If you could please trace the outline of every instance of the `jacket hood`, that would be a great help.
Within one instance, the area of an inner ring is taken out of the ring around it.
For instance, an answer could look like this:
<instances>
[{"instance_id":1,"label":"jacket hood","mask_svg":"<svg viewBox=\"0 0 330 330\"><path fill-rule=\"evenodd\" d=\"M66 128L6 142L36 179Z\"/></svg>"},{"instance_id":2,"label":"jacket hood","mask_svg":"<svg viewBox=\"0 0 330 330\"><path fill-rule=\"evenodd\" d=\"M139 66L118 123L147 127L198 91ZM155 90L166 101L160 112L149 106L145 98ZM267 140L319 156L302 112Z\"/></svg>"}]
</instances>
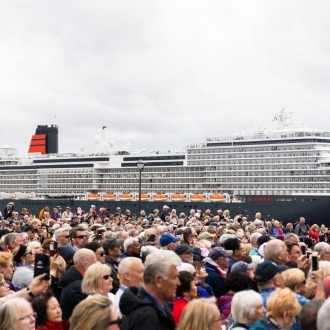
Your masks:
<instances>
[{"instance_id":1,"label":"jacket hood","mask_svg":"<svg viewBox=\"0 0 330 330\"><path fill-rule=\"evenodd\" d=\"M155 304L151 297L147 294L143 288L130 287L125 290L125 291L121 297L119 305L120 310L123 315L127 315L128 314L139 307L148 305L150 306L154 306Z\"/></svg>"},{"instance_id":2,"label":"jacket hood","mask_svg":"<svg viewBox=\"0 0 330 330\"><path fill-rule=\"evenodd\" d=\"M80 280L80 282L83 278L83 276L78 272L74 266L71 266L63 275L61 278L60 283L63 288L67 286L73 282L77 280Z\"/></svg>"}]
</instances>

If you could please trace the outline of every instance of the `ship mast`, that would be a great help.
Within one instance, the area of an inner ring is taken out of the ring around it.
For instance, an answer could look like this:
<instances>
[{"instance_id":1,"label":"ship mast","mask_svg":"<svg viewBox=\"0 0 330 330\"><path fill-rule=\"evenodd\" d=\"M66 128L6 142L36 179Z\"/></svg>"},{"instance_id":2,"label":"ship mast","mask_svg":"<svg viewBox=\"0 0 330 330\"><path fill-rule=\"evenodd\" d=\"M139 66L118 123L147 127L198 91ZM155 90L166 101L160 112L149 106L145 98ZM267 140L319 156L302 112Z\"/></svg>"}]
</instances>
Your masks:
<instances>
[{"instance_id":1,"label":"ship mast","mask_svg":"<svg viewBox=\"0 0 330 330\"><path fill-rule=\"evenodd\" d=\"M286 126L292 125L293 124L292 117L293 112L286 112L284 108L282 108L281 112L276 114L274 120L277 120L277 130L284 130Z\"/></svg>"}]
</instances>

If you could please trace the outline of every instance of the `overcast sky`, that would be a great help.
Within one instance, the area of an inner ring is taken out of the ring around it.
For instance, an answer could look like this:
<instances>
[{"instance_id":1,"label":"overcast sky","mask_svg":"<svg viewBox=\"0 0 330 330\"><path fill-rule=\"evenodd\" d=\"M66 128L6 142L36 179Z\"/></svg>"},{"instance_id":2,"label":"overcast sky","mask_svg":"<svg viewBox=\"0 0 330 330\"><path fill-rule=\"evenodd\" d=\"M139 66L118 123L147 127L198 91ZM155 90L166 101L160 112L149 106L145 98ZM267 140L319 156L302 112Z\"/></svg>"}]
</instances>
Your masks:
<instances>
[{"instance_id":1,"label":"overcast sky","mask_svg":"<svg viewBox=\"0 0 330 330\"><path fill-rule=\"evenodd\" d=\"M92 144L94 136L100 133L103 125L108 127L109 136L118 146L130 141L133 148L174 148L203 141L226 131L243 129L250 132L260 127L275 131L276 125L272 122L275 113L280 111L283 106L294 113L295 128L303 122L308 126L330 130L330 84L329 1L278 0L176 1L139 0L129 1L67 1L0 1L0 69L1 145L18 148L20 154L27 153L30 138L38 124L57 124L60 128L60 152L75 151L77 146Z\"/></svg>"}]
</instances>

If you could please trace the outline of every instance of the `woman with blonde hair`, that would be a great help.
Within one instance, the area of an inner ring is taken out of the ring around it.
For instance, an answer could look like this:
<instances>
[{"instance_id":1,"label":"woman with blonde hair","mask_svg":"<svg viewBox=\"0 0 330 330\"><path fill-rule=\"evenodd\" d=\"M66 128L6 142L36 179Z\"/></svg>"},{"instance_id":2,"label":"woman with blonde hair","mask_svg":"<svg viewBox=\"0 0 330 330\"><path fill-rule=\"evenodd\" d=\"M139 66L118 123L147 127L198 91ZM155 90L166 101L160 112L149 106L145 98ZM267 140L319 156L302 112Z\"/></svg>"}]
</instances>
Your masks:
<instances>
[{"instance_id":1,"label":"woman with blonde hair","mask_svg":"<svg viewBox=\"0 0 330 330\"><path fill-rule=\"evenodd\" d=\"M84 330L88 329L99 330L119 330L120 323L121 323L112 307L112 302L105 297L100 296L84 300L77 305L74 309L72 314L69 320L70 326L70 330Z\"/></svg>"},{"instance_id":2,"label":"woman with blonde hair","mask_svg":"<svg viewBox=\"0 0 330 330\"><path fill-rule=\"evenodd\" d=\"M319 243L319 231L318 233L319 226L317 224L313 224L309 230L308 233L310 238L314 239L316 244Z\"/></svg>"},{"instance_id":3,"label":"woman with blonde hair","mask_svg":"<svg viewBox=\"0 0 330 330\"><path fill-rule=\"evenodd\" d=\"M9 330L35 330L36 315L33 311L31 306L27 300L22 298L14 298L16 299L11 299L4 303L0 308L0 329Z\"/></svg>"},{"instance_id":4,"label":"woman with blonde hair","mask_svg":"<svg viewBox=\"0 0 330 330\"><path fill-rule=\"evenodd\" d=\"M291 326L295 323L296 319L294 318L299 314L301 307L296 297L295 293L288 288L275 290L269 297L267 303L268 310L266 319L262 319L254 323L248 330L261 330L280 329L289 330Z\"/></svg>"},{"instance_id":5,"label":"woman with blonde hair","mask_svg":"<svg viewBox=\"0 0 330 330\"><path fill-rule=\"evenodd\" d=\"M225 220L229 220L230 218L230 211L229 210L225 210L223 213L224 218Z\"/></svg>"},{"instance_id":6,"label":"woman with blonde hair","mask_svg":"<svg viewBox=\"0 0 330 330\"><path fill-rule=\"evenodd\" d=\"M303 271L297 268L291 268L281 273L283 281L284 287L286 287L295 292L303 296L307 292L306 285L305 275Z\"/></svg>"},{"instance_id":7,"label":"woman with blonde hair","mask_svg":"<svg viewBox=\"0 0 330 330\"><path fill-rule=\"evenodd\" d=\"M3 274L0 273L0 298L4 297L10 294L11 294L10 287L9 289L9 284L7 284L3 275Z\"/></svg>"},{"instance_id":8,"label":"woman with blonde hair","mask_svg":"<svg viewBox=\"0 0 330 330\"><path fill-rule=\"evenodd\" d=\"M218 308L216 302L215 298L202 298L190 301L187 305L183 311L178 325L176 330L221 330L222 322L222 318Z\"/></svg>"},{"instance_id":9,"label":"woman with blonde hair","mask_svg":"<svg viewBox=\"0 0 330 330\"><path fill-rule=\"evenodd\" d=\"M90 295L86 298L90 298L96 296L103 296L108 297L109 300L113 301L115 296L110 291L113 287L113 281L111 277L111 268L105 264L96 263L88 267L83 279L82 284L82 290L84 293Z\"/></svg>"}]
</instances>

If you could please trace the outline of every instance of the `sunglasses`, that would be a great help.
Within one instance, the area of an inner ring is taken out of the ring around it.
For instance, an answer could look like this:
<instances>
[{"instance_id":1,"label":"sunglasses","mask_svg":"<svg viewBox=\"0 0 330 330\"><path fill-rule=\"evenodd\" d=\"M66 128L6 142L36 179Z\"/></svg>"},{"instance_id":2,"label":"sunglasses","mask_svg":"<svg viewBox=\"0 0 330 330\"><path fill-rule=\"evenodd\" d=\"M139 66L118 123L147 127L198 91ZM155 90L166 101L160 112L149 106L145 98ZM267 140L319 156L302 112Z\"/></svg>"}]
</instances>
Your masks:
<instances>
[{"instance_id":1,"label":"sunglasses","mask_svg":"<svg viewBox=\"0 0 330 330\"><path fill-rule=\"evenodd\" d=\"M96 255L100 255L102 258L105 254L105 252L101 252L99 253L95 253Z\"/></svg>"},{"instance_id":2,"label":"sunglasses","mask_svg":"<svg viewBox=\"0 0 330 330\"><path fill-rule=\"evenodd\" d=\"M24 256L29 255L27 254L33 255L33 252L32 251L28 252L22 255Z\"/></svg>"},{"instance_id":3,"label":"sunglasses","mask_svg":"<svg viewBox=\"0 0 330 330\"><path fill-rule=\"evenodd\" d=\"M62 237L69 238L71 237L68 235Z\"/></svg>"},{"instance_id":4,"label":"sunglasses","mask_svg":"<svg viewBox=\"0 0 330 330\"><path fill-rule=\"evenodd\" d=\"M79 235L81 236L76 236L76 238L82 239L87 237L84 235Z\"/></svg>"},{"instance_id":5,"label":"sunglasses","mask_svg":"<svg viewBox=\"0 0 330 330\"><path fill-rule=\"evenodd\" d=\"M104 274L103 279L107 280L112 276L110 275L105 275Z\"/></svg>"}]
</instances>

